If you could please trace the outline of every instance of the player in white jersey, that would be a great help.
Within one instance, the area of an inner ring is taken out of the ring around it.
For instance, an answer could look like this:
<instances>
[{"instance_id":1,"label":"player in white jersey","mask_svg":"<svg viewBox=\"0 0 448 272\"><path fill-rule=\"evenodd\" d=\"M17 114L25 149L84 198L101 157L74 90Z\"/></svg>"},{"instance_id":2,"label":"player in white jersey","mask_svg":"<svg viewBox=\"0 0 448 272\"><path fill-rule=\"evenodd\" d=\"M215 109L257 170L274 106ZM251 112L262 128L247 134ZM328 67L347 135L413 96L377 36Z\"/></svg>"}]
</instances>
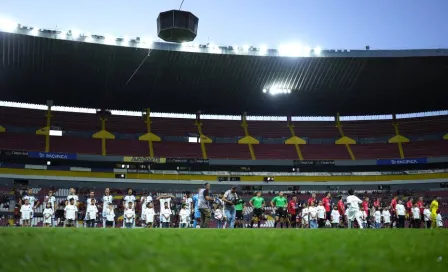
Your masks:
<instances>
[{"instance_id":1,"label":"player in white jersey","mask_svg":"<svg viewBox=\"0 0 448 272\"><path fill-rule=\"evenodd\" d=\"M64 216L66 220L64 226L67 226L72 227L77 225L76 222L78 209L76 205L75 206L76 203L74 198L71 198L68 205L65 206L64 210L65 214Z\"/></svg>"},{"instance_id":2,"label":"player in white jersey","mask_svg":"<svg viewBox=\"0 0 448 272\"><path fill-rule=\"evenodd\" d=\"M142 222L146 222L146 217L145 219L146 214L145 211L149 203L152 203L153 199L152 198L148 193L146 190L143 193L142 197L140 198L141 208L141 218Z\"/></svg>"},{"instance_id":3,"label":"player in white jersey","mask_svg":"<svg viewBox=\"0 0 448 272\"><path fill-rule=\"evenodd\" d=\"M145 209L143 213L144 213L145 223L146 227L151 228L153 227L155 213L153 205L153 203L148 203L146 208Z\"/></svg>"},{"instance_id":4,"label":"player in white jersey","mask_svg":"<svg viewBox=\"0 0 448 272\"><path fill-rule=\"evenodd\" d=\"M104 194L102 198L102 216L103 228L106 228L107 222L107 217L106 213L109 207L109 205L113 203L113 197L110 193L110 189L108 188L106 188L104 192ZM113 219L113 227L115 227L115 222Z\"/></svg>"},{"instance_id":5,"label":"player in white jersey","mask_svg":"<svg viewBox=\"0 0 448 272\"><path fill-rule=\"evenodd\" d=\"M56 212L57 206L56 199L53 194L53 190L49 190L47 196L45 196L44 203L44 204L46 207L48 202L49 203L51 207L51 208L54 212L52 216L52 226L55 227L56 225L55 214L55 210Z\"/></svg>"},{"instance_id":6,"label":"player in white jersey","mask_svg":"<svg viewBox=\"0 0 448 272\"><path fill-rule=\"evenodd\" d=\"M22 198L24 203L26 199L27 200L28 200L31 207L32 207L32 211L30 219L30 227L32 227L34 225L33 220L35 209L39 206L40 202L33 194L31 187L30 189L28 189L27 195Z\"/></svg>"},{"instance_id":7,"label":"player in white jersey","mask_svg":"<svg viewBox=\"0 0 448 272\"><path fill-rule=\"evenodd\" d=\"M127 210L129 207L129 203L133 202L132 203L132 208L134 211L135 214L136 202L136 198L134 194L134 192L132 188L128 188L127 191L127 196L126 194L123 198L123 206L124 210ZM133 225L132 228L136 227L135 226L135 220L132 220ZM135 218L135 215L134 216Z\"/></svg>"},{"instance_id":8,"label":"player in white jersey","mask_svg":"<svg viewBox=\"0 0 448 272\"><path fill-rule=\"evenodd\" d=\"M353 189L348 190L349 195L347 198L347 202L348 208L347 210L348 228L352 228L352 223L355 219L356 220L359 226L359 228L363 228L361 217L362 217L362 214L359 208L359 205L363 202L358 197L354 195L354 193Z\"/></svg>"},{"instance_id":9,"label":"player in white jersey","mask_svg":"<svg viewBox=\"0 0 448 272\"><path fill-rule=\"evenodd\" d=\"M187 223L187 228L190 227L192 213L193 213L194 206L193 204L193 200L191 196L191 192L187 191L186 194L186 195L183 200L183 204L185 204L185 208L188 214ZM181 227L180 225L179 223L179 227Z\"/></svg>"},{"instance_id":10,"label":"player in white jersey","mask_svg":"<svg viewBox=\"0 0 448 272\"><path fill-rule=\"evenodd\" d=\"M91 190L87 199L86 200L86 212L92 204L93 202L96 206L95 192L92 190ZM84 227L87 227L87 211L84 218Z\"/></svg>"},{"instance_id":11,"label":"player in white jersey","mask_svg":"<svg viewBox=\"0 0 448 272\"><path fill-rule=\"evenodd\" d=\"M27 227L31 226L30 225L31 217L33 211L28 199L27 199L20 209L21 215L22 226Z\"/></svg>"},{"instance_id":12,"label":"player in white jersey","mask_svg":"<svg viewBox=\"0 0 448 272\"><path fill-rule=\"evenodd\" d=\"M160 201L160 227L162 227L168 224L163 224L161 223L166 223L168 222L164 222L164 217L163 215L165 210L166 209L164 208L168 206L170 209L171 199L175 198L174 197L173 195L162 194L164 195L159 196L156 200ZM171 210L170 211L171 213Z\"/></svg>"},{"instance_id":13,"label":"player in white jersey","mask_svg":"<svg viewBox=\"0 0 448 272\"><path fill-rule=\"evenodd\" d=\"M46 206L44 210L43 211L43 226L46 227L50 227L52 223L52 217L54 213L54 212L51 207L50 203L46 203Z\"/></svg>"},{"instance_id":14,"label":"player in white jersey","mask_svg":"<svg viewBox=\"0 0 448 272\"><path fill-rule=\"evenodd\" d=\"M74 188L70 188L69 191L69 195L67 197L66 205L68 205L69 204L71 199L74 199L74 204L72 205L78 206L79 201L79 197L76 194L76 190Z\"/></svg>"}]
</instances>

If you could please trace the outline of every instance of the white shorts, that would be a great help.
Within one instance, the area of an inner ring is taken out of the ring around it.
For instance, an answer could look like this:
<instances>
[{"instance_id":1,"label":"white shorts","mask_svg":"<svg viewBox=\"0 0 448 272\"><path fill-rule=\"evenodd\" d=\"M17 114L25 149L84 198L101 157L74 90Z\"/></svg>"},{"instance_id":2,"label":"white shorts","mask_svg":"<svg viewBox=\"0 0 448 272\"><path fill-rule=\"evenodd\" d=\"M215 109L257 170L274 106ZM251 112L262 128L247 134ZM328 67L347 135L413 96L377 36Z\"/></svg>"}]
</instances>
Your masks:
<instances>
[{"instance_id":1,"label":"white shorts","mask_svg":"<svg viewBox=\"0 0 448 272\"><path fill-rule=\"evenodd\" d=\"M362 216L362 212L358 209L352 209L354 210L349 209L347 214L347 218L352 221L356 218L361 218Z\"/></svg>"},{"instance_id":2,"label":"white shorts","mask_svg":"<svg viewBox=\"0 0 448 272\"><path fill-rule=\"evenodd\" d=\"M48 218L44 218L44 224L51 224L52 222L52 220L51 216Z\"/></svg>"},{"instance_id":3,"label":"white shorts","mask_svg":"<svg viewBox=\"0 0 448 272\"><path fill-rule=\"evenodd\" d=\"M27 215L25 215L21 217L21 220L30 220L31 219L31 215L29 214Z\"/></svg>"}]
</instances>

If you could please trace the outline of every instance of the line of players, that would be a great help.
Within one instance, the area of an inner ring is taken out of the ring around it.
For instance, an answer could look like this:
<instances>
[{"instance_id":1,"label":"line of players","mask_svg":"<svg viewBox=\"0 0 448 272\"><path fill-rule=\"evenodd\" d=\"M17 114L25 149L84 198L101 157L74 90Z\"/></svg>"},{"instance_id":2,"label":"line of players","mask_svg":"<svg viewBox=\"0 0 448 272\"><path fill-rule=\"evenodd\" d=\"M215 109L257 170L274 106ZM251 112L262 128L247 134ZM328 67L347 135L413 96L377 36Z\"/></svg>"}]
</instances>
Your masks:
<instances>
[{"instance_id":1,"label":"line of players","mask_svg":"<svg viewBox=\"0 0 448 272\"><path fill-rule=\"evenodd\" d=\"M351 228L351 222L356 222L360 228L367 227L371 222L374 227L391 227L394 221L397 227L403 227L406 214L410 215L409 225L413 227L420 227L423 221L426 228L443 226L440 213L438 213L438 201L435 197L430 206L424 204L421 197L418 202L413 203L412 198L407 202L406 207L395 196L390 206L381 210L381 202L378 198L370 208L368 197L356 204L351 204L347 198L347 210L341 196L336 206L331 207L331 194L327 193L321 201L317 200L315 194L304 204L298 203L295 195L289 202L281 191L269 204L273 208L275 215L274 227L301 227L305 228L340 227L346 224ZM197 194L193 196L188 191L182 201L182 208L179 212L179 227L197 227L200 220L200 227L207 228L211 219L212 212L219 228L225 228L228 222L230 228L245 226L243 218L244 202L238 195L236 186L216 197L209 196L210 184L205 184L204 188L200 188ZM84 219L84 227L95 227L97 220L101 218L103 222L103 227L115 227L116 217L112 203L113 198L107 187L102 198L103 210L100 217L96 199L92 190L86 202L86 213ZM79 199L72 187L69 192L64 210L64 226L77 226ZM135 211L136 199L131 188L123 198L123 227L131 228L135 226L136 216ZM30 226L34 211L40 203L30 190L21 200L21 220L23 226ZM247 203L253 208L252 218L249 226L253 227L255 222L260 229L261 222L264 218L266 203L260 192ZM144 226L153 227L156 214L151 196L146 193L140 198L142 209L141 217ZM160 211L159 215L160 227L169 227L172 215L171 204L172 195L162 195L156 198L160 203ZM45 209L43 210L44 226L55 226L55 212L57 208L57 202L51 190L44 200ZM349 210L358 207L361 203L361 208L356 215L349 215Z\"/></svg>"}]
</instances>

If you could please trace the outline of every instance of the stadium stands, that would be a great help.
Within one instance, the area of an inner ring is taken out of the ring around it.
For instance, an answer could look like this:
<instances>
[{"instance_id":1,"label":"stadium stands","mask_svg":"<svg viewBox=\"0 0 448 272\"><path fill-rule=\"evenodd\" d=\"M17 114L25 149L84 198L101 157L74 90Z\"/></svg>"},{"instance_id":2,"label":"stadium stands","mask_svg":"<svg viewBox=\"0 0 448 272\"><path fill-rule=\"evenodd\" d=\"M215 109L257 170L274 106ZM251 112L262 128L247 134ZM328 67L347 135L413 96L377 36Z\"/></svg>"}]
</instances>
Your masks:
<instances>
[{"instance_id":1,"label":"stadium stands","mask_svg":"<svg viewBox=\"0 0 448 272\"><path fill-rule=\"evenodd\" d=\"M101 141L90 137L101 129L100 119L96 114L53 111L51 122L52 126L62 127L65 136L51 138L50 151L55 152L91 154L101 154ZM0 133L0 149L20 149L32 151L43 151L45 147L45 138L34 133L46 125L46 111L23 108L0 107L0 124L6 128L6 133ZM436 157L448 155L447 141L443 140L443 136L448 132L448 116L435 116L403 119L398 120L400 134L410 139L410 142L403 145L404 157ZM396 134L391 120L371 120L369 121L341 121L344 134L356 140L357 144L350 146L356 159L400 158L397 144L387 144L388 139ZM151 131L163 140L154 144L155 157L202 157L200 144L188 143L188 137L197 135L198 131L194 119L151 117ZM308 144L299 146L304 159L351 159L345 145L333 144L341 136L333 121L293 121L295 135L307 140ZM205 146L209 158L250 159L249 147L235 143L245 134L239 120L206 120L201 120L203 133L214 142ZM256 159L299 159L294 145L285 145L284 141L292 136L286 121L256 121L247 121L249 134L260 141L260 145L254 145ZM142 117L132 116L110 115L107 119L106 129L115 135L116 140L107 140L107 155L118 155L149 156L148 142L139 141L138 137L146 133L146 125Z\"/></svg>"}]
</instances>

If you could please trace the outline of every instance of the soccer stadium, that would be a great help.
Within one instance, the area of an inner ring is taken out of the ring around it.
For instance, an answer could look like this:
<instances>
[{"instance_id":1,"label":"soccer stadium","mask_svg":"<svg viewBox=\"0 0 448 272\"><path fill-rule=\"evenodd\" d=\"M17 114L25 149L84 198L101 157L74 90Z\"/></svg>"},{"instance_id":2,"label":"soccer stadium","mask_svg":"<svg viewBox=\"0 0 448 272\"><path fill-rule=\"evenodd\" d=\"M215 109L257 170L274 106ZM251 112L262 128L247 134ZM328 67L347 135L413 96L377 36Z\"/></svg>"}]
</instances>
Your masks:
<instances>
[{"instance_id":1,"label":"soccer stadium","mask_svg":"<svg viewBox=\"0 0 448 272\"><path fill-rule=\"evenodd\" d=\"M373 271L379 269L399 271L447 271L448 232L444 230L448 225L448 50L330 50L287 45L272 49L266 47L164 42L143 39L106 36L70 30L45 29L0 20L0 90L0 243L0 271L120 271L127 269L190 271L235 271L262 270L271 266L286 271L332 269Z\"/></svg>"}]
</instances>

